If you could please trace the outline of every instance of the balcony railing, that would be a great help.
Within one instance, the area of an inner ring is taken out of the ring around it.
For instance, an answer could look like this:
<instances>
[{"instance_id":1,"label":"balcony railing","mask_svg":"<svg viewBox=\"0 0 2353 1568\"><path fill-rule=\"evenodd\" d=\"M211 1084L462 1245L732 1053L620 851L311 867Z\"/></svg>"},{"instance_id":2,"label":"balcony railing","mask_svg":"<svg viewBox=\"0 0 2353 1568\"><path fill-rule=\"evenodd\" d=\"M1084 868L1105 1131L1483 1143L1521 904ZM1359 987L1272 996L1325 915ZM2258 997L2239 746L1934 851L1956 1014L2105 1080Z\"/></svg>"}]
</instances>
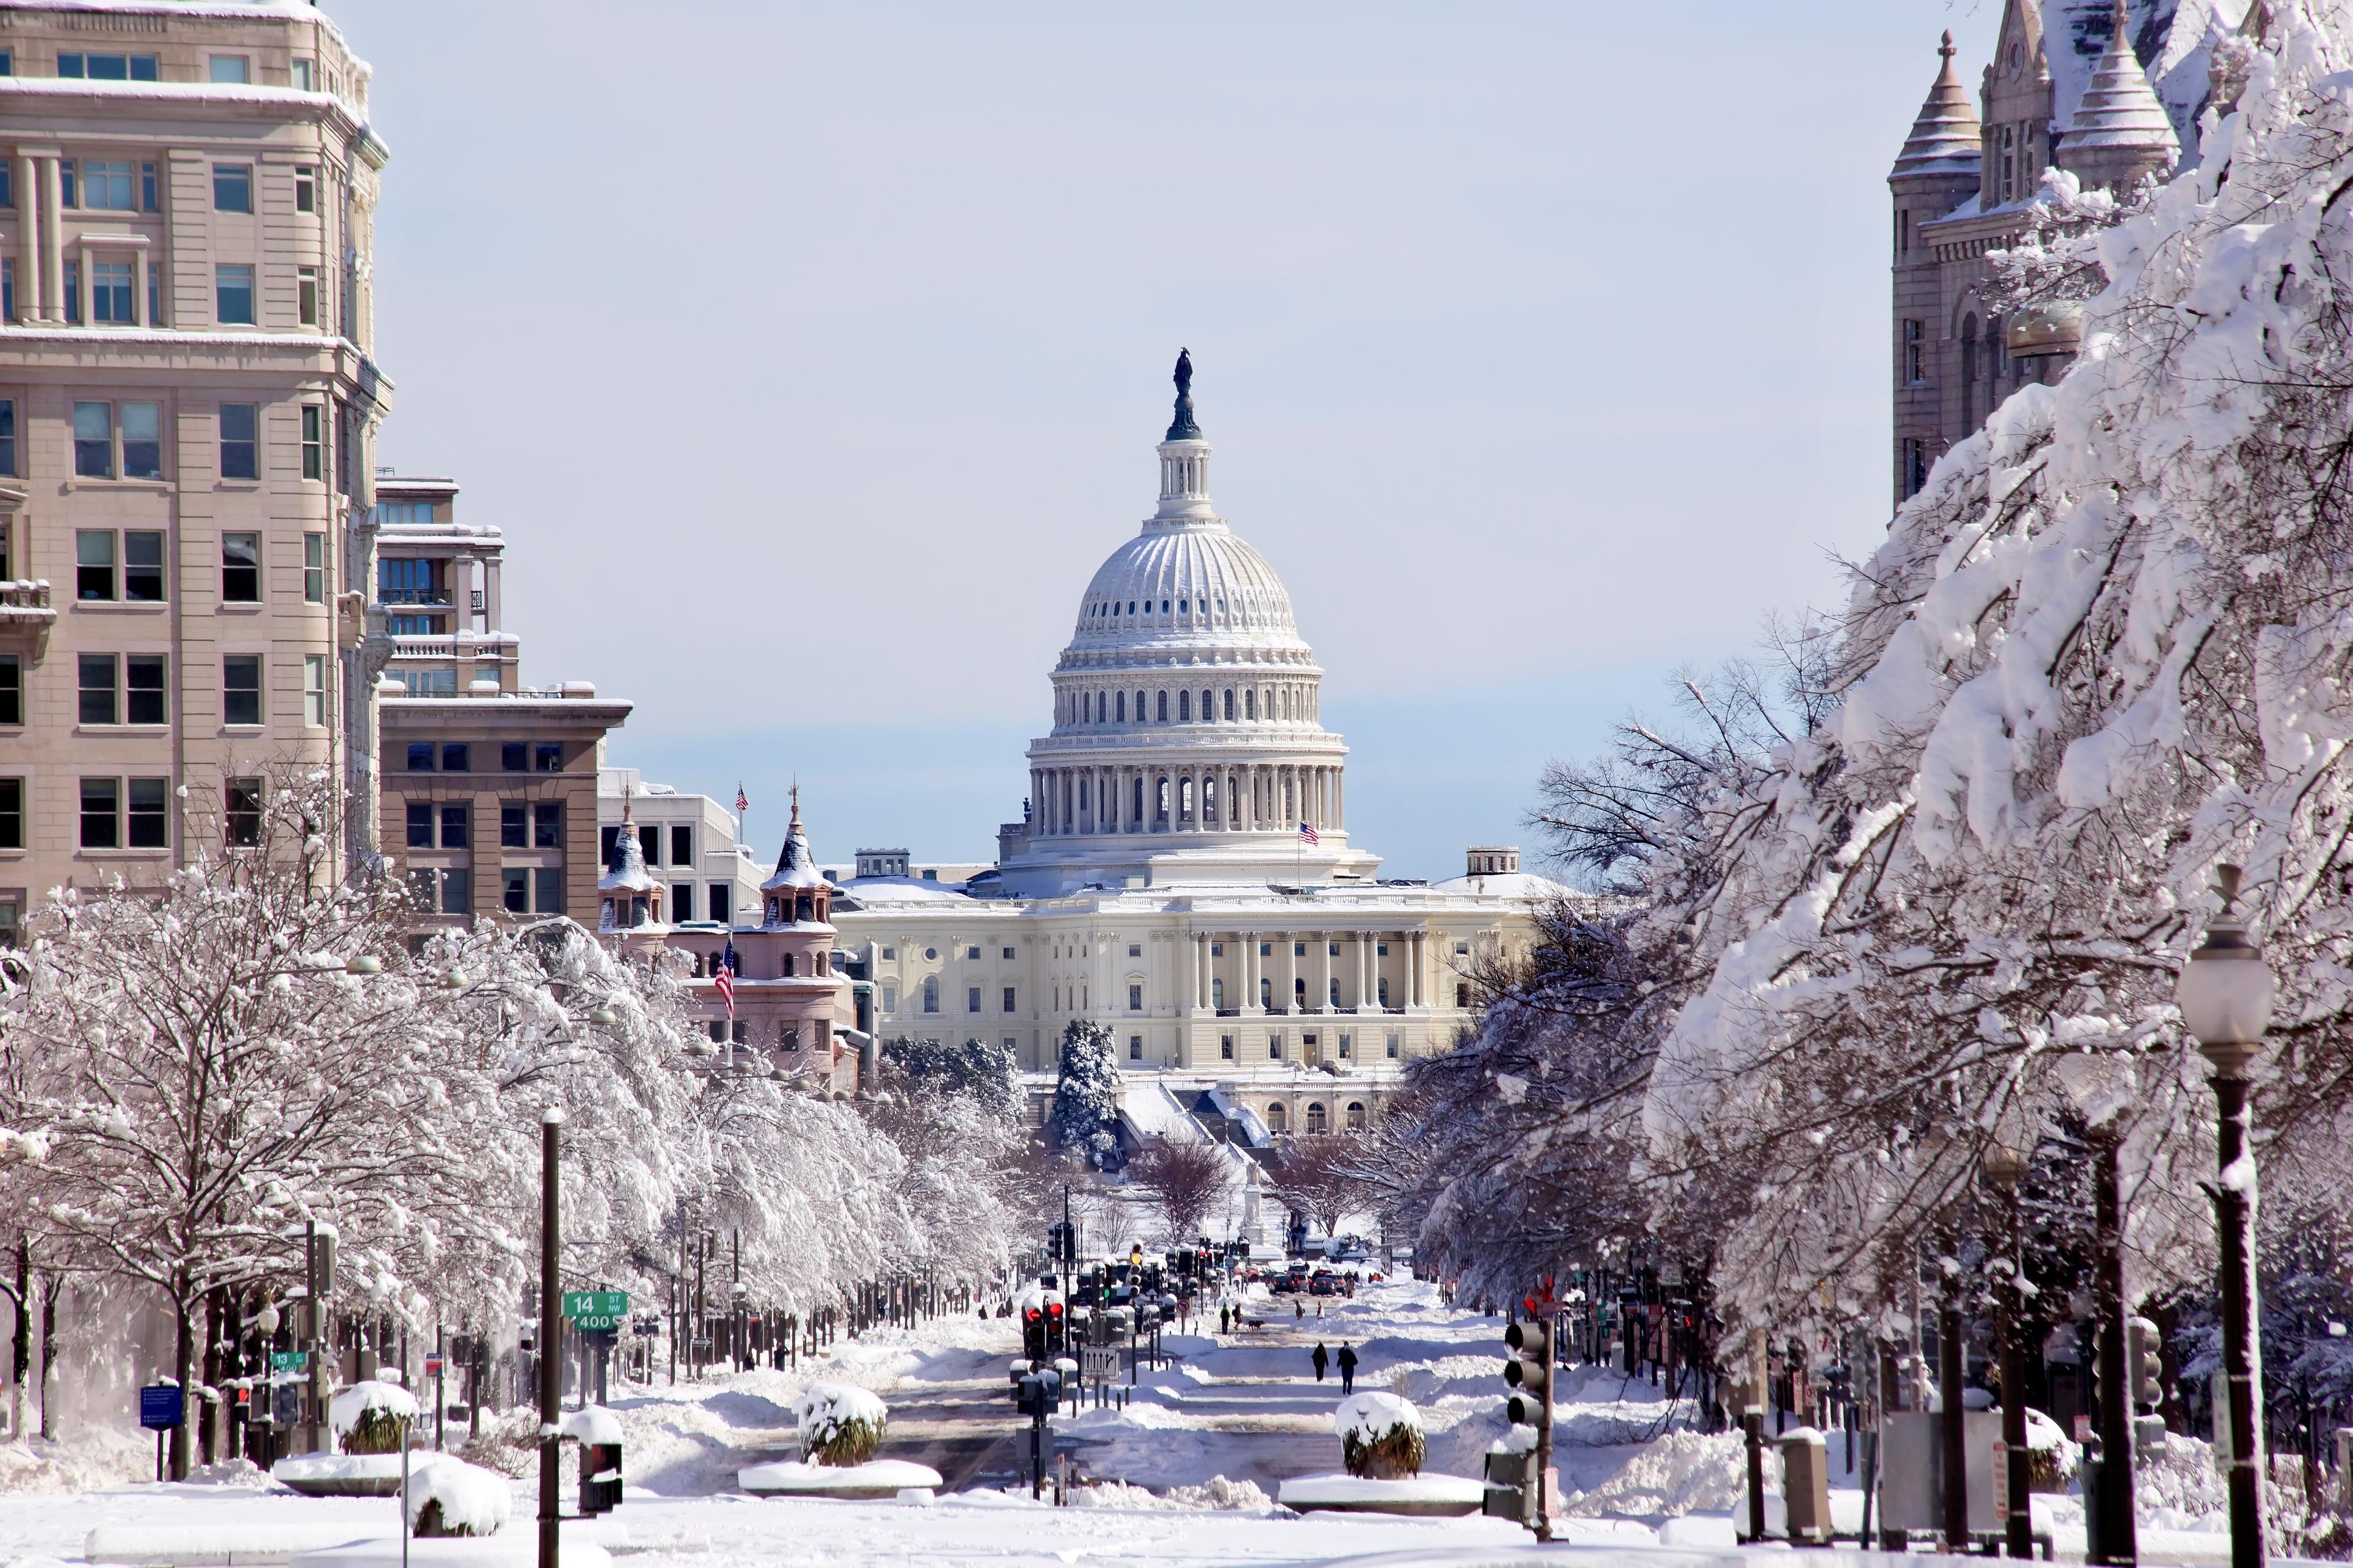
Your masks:
<instances>
[{"instance_id":1,"label":"balcony railing","mask_svg":"<svg viewBox=\"0 0 2353 1568\"><path fill-rule=\"evenodd\" d=\"M387 605L416 605L447 606L454 603L450 592L446 586L438 588L379 588L378 602Z\"/></svg>"},{"instance_id":2,"label":"balcony railing","mask_svg":"<svg viewBox=\"0 0 2353 1568\"><path fill-rule=\"evenodd\" d=\"M448 661L464 658L478 662L508 662L517 658L520 639L514 633L465 633L426 635L397 635L393 637L393 658Z\"/></svg>"}]
</instances>

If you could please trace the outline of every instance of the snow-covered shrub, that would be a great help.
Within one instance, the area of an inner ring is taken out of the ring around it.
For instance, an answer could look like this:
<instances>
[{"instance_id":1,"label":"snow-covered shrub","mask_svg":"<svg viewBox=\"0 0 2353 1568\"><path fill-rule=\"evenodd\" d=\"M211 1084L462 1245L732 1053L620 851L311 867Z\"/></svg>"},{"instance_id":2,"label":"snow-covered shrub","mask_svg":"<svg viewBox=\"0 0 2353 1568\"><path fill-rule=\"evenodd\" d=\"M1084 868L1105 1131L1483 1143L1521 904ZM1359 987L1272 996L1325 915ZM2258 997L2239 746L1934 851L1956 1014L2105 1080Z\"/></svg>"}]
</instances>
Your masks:
<instances>
[{"instance_id":1,"label":"snow-covered shrub","mask_svg":"<svg viewBox=\"0 0 2353 1568\"><path fill-rule=\"evenodd\" d=\"M464 1462L449 1454L418 1454L410 1471L405 1500L412 1532L418 1537L489 1536L505 1525L512 1512L512 1491L505 1476Z\"/></svg>"},{"instance_id":2,"label":"snow-covered shrub","mask_svg":"<svg viewBox=\"0 0 2353 1568\"><path fill-rule=\"evenodd\" d=\"M1048 1121L1057 1147L1096 1166L1115 1164L1118 1153L1117 1123L1120 1079L1113 1033L1100 1022L1073 1019L1067 1026L1060 1045L1058 1081Z\"/></svg>"},{"instance_id":3,"label":"snow-covered shrub","mask_svg":"<svg viewBox=\"0 0 2353 1568\"><path fill-rule=\"evenodd\" d=\"M860 1465L873 1457L884 1435L888 1415L883 1401L869 1390L850 1384L817 1382L804 1391L798 1405L798 1431L804 1458L812 1464L844 1467Z\"/></svg>"},{"instance_id":4,"label":"snow-covered shrub","mask_svg":"<svg viewBox=\"0 0 2353 1568\"><path fill-rule=\"evenodd\" d=\"M1419 1414L1412 1403L1388 1393L1369 1392L1350 1395L1335 1408L1333 1426L1341 1438L1345 1466L1349 1475L1365 1479L1393 1479L1419 1475L1425 1455L1424 1436Z\"/></svg>"},{"instance_id":5,"label":"snow-covered shrub","mask_svg":"<svg viewBox=\"0 0 2353 1568\"><path fill-rule=\"evenodd\" d=\"M330 1403L330 1423L343 1453L354 1455L398 1453L406 1428L418 1418L419 1407L415 1398L400 1386L378 1380L358 1382L338 1391Z\"/></svg>"},{"instance_id":6,"label":"snow-covered shrub","mask_svg":"<svg viewBox=\"0 0 2353 1568\"><path fill-rule=\"evenodd\" d=\"M2030 1406L2025 1413L2029 1452L2029 1489L2047 1493L2063 1493L2080 1468L2081 1447L2067 1438L2060 1425L2044 1413Z\"/></svg>"}]
</instances>

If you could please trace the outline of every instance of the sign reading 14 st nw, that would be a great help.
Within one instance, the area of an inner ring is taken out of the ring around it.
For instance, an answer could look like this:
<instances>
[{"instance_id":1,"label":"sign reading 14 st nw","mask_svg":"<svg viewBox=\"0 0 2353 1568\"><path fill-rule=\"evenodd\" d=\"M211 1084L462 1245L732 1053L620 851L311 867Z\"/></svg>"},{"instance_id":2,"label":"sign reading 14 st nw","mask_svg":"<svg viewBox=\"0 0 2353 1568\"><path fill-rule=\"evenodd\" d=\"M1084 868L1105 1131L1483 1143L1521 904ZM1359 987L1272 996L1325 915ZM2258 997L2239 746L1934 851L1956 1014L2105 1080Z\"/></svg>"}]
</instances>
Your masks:
<instances>
[{"instance_id":1,"label":"sign reading 14 st nw","mask_svg":"<svg viewBox=\"0 0 2353 1568\"><path fill-rule=\"evenodd\" d=\"M565 1292L562 1299L563 1317L575 1321L576 1327L584 1332L610 1331L622 1326L628 1314L628 1297L626 1292L614 1290Z\"/></svg>"}]
</instances>

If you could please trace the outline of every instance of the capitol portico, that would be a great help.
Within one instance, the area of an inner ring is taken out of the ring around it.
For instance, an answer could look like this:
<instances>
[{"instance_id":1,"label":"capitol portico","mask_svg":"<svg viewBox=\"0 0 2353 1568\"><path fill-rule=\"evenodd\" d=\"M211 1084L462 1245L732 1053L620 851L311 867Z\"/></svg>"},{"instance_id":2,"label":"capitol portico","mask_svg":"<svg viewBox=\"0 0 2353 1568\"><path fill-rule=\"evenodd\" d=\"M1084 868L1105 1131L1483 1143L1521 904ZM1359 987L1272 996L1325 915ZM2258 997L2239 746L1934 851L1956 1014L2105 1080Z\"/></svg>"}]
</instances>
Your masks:
<instances>
[{"instance_id":1,"label":"capitol portico","mask_svg":"<svg viewBox=\"0 0 2353 1568\"><path fill-rule=\"evenodd\" d=\"M1534 935L1533 904L1559 893L1555 884L1520 872L1515 850L1484 846L1470 851L1465 875L1434 884L1378 879L1379 859L1347 837L1344 742L1319 722L1322 671L1298 629L1288 594L1271 566L1218 515L1208 492L1209 447L1194 416L1189 359L1179 359L1175 418L1158 447L1158 507L1094 574L1081 597L1074 630L1051 675L1053 725L1029 748L1030 795L1022 818L1000 830L997 864L958 886L889 875L843 881L832 916L844 949L861 956L875 996L877 1035L999 1040L1016 1051L1042 1108L1062 1030L1073 1018L1103 1022L1117 1039L1129 1120L1142 1131L1217 1112L1245 1138L1362 1124L1414 1057L1449 1047L1472 1017L1476 973L1493 955L1525 951Z\"/></svg>"}]
</instances>

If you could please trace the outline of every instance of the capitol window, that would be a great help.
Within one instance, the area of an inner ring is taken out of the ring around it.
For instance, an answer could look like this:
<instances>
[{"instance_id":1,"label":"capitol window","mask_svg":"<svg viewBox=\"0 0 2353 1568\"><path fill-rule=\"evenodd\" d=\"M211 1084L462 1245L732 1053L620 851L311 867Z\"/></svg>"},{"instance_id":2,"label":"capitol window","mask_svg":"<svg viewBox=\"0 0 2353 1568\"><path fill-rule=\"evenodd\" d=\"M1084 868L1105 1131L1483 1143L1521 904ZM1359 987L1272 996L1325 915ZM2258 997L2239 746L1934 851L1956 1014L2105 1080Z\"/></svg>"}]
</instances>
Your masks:
<instances>
[{"instance_id":1,"label":"capitol window","mask_svg":"<svg viewBox=\"0 0 2353 1568\"><path fill-rule=\"evenodd\" d=\"M1223 716L1226 721L1231 722L1235 717L1234 693L1232 689L1227 689L1224 693Z\"/></svg>"},{"instance_id":2,"label":"capitol window","mask_svg":"<svg viewBox=\"0 0 2353 1568\"><path fill-rule=\"evenodd\" d=\"M1162 722L1168 721L1167 692L1164 689L1157 693L1156 710L1156 721Z\"/></svg>"},{"instance_id":3,"label":"capitol window","mask_svg":"<svg viewBox=\"0 0 2353 1568\"><path fill-rule=\"evenodd\" d=\"M1124 691L1118 695L1116 705L1116 714L1117 721L1124 723L1126 720L1126 705L1125 695Z\"/></svg>"},{"instance_id":4,"label":"capitol window","mask_svg":"<svg viewBox=\"0 0 2353 1568\"><path fill-rule=\"evenodd\" d=\"M1191 716L1190 691L1180 691L1178 717L1180 721L1190 721Z\"/></svg>"},{"instance_id":5,"label":"capitol window","mask_svg":"<svg viewBox=\"0 0 2353 1568\"><path fill-rule=\"evenodd\" d=\"M1246 720L1254 721L1257 716L1256 694L1254 689L1244 692L1244 716Z\"/></svg>"}]
</instances>

